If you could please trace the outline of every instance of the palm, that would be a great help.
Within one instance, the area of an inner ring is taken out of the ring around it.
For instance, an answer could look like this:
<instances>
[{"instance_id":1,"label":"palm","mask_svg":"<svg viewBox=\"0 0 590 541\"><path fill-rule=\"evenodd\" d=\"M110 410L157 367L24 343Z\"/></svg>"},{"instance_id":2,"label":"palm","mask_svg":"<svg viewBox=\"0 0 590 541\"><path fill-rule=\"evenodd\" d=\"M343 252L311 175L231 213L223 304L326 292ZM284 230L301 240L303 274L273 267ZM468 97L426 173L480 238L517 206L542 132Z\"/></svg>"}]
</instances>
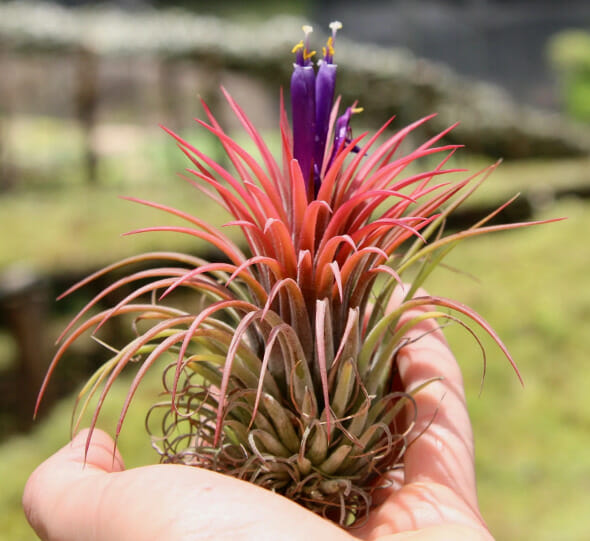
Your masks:
<instances>
[{"instance_id":1,"label":"palm","mask_svg":"<svg viewBox=\"0 0 590 541\"><path fill-rule=\"evenodd\" d=\"M452 539L456 541L480 539L488 541L491 537L484 525L478 512L447 487L432 482L408 484L394 494L372 515L367 523L356 535L365 540L386 540L395 533L423 530L424 537L418 539ZM392 541L399 536L393 535Z\"/></svg>"}]
</instances>

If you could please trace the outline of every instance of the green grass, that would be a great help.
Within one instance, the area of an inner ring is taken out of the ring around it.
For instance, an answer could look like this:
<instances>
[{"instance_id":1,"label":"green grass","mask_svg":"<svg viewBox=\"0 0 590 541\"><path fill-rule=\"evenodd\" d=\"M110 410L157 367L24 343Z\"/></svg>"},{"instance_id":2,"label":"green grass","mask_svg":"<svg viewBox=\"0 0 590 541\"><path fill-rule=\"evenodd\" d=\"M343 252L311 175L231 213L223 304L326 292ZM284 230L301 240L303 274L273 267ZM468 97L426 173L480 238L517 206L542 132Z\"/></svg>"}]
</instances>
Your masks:
<instances>
[{"instance_id":1,"label":"green grass","mask_svg":"<svg viewBox=\"0 0 590 541\"><path fill-rule=\"evenodd\" d=\"M42 271L56 272L61 270L86 269L103 265L131 254L156 249L200 251L205 245L194 237L164 234L140 235L122 239L122 233L139 228L160 225L173 225L180 222L148 207L123 200L121 196L133 196L154 201L198 214L199 217L220 226L226 218L223 212L203 202L202 194L176 175L190 165L171 138L158 129L140 133L124 144L120 151L102 155L99 163L97 184L91 185L85 181L80 154L82 148L77 128L70 123L46 119L32 119L24 118L12 123L9 154L19 170L18 186L0 196L0 229L3 233L0 245L0 267L22 261ZM210 139L191 133L187 136L207 152L216 155L217 151ZM48 139L59 141L72 140L72 148L61 148L60 143L48 147ZM123 136L129 135L129 130L123 129ZM115 127L111 137L117 137ZM31 154L31 148L40 149Z\"/></svg>"},{"instance_id":2,"label":"green grass","mask_svg":"<svg viewBox=\"0 0 590 541\"><path fill-rule=\"evenodd\" d=\"M128 237L122 237L123 233L139 228L160 225L173 225L180 222L148 207L124 200L118 196L140 194L143 198L182 208L201 208L200 217L219 225L223 223L224 215L207 204L203 205L199 193L181 180L171 177L160 187L148 186L138 189L121 190L78 186L65 190L46 193L33 192L4 196L0 201L0 227L4 231L17 231L15 235L3 235L0 257L0 266L23 260L41 270L55 272L65 269L85 269L100 266L131 254L154 249L183 249L193 252L204 249L204 243L194 237L158 233Z\"/></svg>"},{"instance_id":3,"label":"green grass","mask_svg":"<svg viewBox=\"0 0 590 541\"><path fill-rule=\"evenodd\" d=\"M538 159L508 161L501 163L485 183L470 199L470 204L494 204L507 200L517 193L530 196L534 205L543 206L551 204L551 197L555 191L588 185L588 170L590 166L590 158L575 158L558 160ZM478 171L490 165L489 158L474 157L467 153L463 157L460 153L455 161L457 167L462 167L472 171Z\"/></svg>"}]
</instances>

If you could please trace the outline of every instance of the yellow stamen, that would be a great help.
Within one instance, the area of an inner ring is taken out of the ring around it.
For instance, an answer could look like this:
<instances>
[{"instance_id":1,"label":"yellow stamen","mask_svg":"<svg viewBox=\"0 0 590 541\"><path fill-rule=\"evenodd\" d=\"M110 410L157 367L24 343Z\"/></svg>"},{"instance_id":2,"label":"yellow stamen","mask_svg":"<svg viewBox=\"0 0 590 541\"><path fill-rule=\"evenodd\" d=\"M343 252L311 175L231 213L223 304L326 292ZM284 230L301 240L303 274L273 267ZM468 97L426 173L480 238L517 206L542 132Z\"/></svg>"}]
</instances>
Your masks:
<instances>
[{"instance_id":1,"label":"yellow stamen","mask_svg":"<svg viewBox=\"0 0 590 541\"><path fill-rule=\"evenodd\" d=\"M307 49L308 45L308 36L313 30L312 26L308 25L304 25L302 28L305 34L305 43L303 39L293 47L292 52L293 54L303 49L303 56L304 60L308 60L316 54L316 51L310 51Z\"/></svg>"},{"instance_id":2,"label":"yellow stamen","mask_svg":"<svg viewBox=\"0 0 590 541\"><path fill-rule=\"evenodd\" d=\"M313 32L313 27L309 25L303 25L302 29L305 34L305 46L303 56L304 56L304 60L308 60L315 55L316 51L310 51L308 50L309 40L309 34Z\"/></svg>"},{"instance_id":3,"label":"yellow stamen","mask_svg":"<svg viewBox=\"0 0 590 541\"><path fill-rule=\"evenodd\" d=\"M364 110L364 108L362 107L354 107L356 108L352 108L351 111L353 114L357 114L363 112Z\"/></svg>"},{"instance_id":4,"label":"yellow stamen","mask_svg":"<svg viewBox=\"0 0 590 541\"><path fill-rule=\"evenodd\" d=\"M333 44L334 42L333 37L329 37L327 41L327 45L326 47L323 48L323 52L324 58L326 55L326 48L327 46L327 52L328 50L330 56L334 56L335 51L334 48Z\"/></svg>"},{"instance_id":5,"label":"yellow stamen","mask_svg":"<svg viewBox=\"0 0 590 541\"><path fill-rule=\"evenodd\" d=\"M296 53L299 50L305 47L304 46L303 40L302 40L294 46L292 50L292 53Z\"/></svg>"}]
</instances>

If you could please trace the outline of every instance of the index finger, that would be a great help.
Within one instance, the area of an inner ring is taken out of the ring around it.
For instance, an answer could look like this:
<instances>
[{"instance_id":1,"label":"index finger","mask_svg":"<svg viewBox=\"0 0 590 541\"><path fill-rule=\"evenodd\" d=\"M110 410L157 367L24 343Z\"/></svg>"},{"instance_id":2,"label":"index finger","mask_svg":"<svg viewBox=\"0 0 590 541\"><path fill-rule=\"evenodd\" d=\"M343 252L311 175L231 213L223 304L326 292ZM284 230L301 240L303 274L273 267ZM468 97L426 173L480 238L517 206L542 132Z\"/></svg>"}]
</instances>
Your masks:
<instances>
[{"instance_id":1,"label":"index finger","mask_svg":"<svg viewBox=\"0 0 590 541\"><path fill-rule=\"evenodd\" d=\"M406 390L411 391L432 378L441 378L432 382L415 394L416 416L410 439L415 438L405 454L405 483L432 482L447 486L473 507L477 509L477 500L474 463L474 449L472 429L467 410L461 371L436 321L427 319L416 325L407 335L411 341L399 351L397 361L401 378Z\"/></svg>"}]
</instances>

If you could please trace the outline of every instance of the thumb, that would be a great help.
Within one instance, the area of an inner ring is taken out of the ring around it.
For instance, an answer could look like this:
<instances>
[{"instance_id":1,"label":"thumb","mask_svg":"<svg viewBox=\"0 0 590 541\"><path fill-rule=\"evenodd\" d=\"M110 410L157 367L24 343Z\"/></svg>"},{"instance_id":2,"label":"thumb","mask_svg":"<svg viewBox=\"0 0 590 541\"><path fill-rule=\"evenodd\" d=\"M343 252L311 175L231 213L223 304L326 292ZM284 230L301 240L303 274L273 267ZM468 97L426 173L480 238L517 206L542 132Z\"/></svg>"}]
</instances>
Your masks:
<instances>
[{"instance_id":1,"label":"thumb","mask_svg":"<svg viewBox=\"0 0 590 541\"><path fill-rule=\"evenodd\" d=\"M112 540L125 541L171 539L179 541L191 539L212 540L307 540L311 539L352 540L351 536L336 526L287 499L250 483L203 469L179 465L155 465L123 471L123 464L117 453L113 461L113 441L104 432L96 431L89 447L86 465L84 465L84 451L87 433L83 433L40 466L31 476L26 486L23 500L26 516L43 541Z\"/></svg>"},{"instance_id":2,"label":"thumb","mask_svg":"<svg viewBox=\"0 0 590 541\"><path fill-rule=\"evenodd\" d=\"M33 528L42 539L70 539L67 535L63 536L54 529L61 517L68 513L64 505L67 501L66 488L87 479L103 477L108 473L124 471L124 463L110 436L100 430L95 429L86 454L86 447L89 430L84 430L77 434L71 442L66 445L37 468L29 478L25 486L23 497L23 506L26 517Z\"/></svg>"}]
</instances>

